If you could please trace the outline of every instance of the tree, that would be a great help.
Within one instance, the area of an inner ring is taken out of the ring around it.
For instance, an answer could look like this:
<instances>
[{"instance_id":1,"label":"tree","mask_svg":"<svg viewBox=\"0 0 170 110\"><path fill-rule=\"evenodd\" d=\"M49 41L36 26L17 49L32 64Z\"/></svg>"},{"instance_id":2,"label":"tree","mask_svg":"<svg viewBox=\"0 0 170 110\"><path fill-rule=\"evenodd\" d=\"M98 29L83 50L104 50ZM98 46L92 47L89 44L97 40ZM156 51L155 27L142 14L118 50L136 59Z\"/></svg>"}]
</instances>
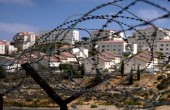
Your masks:
<instances>
[{"instance_id":1,"label":"tree","mask_svg":"<svg viewBox=\"0 0 170 110\"><path fill-rule=\"evenodd\" d=\"M80 38L84 41L86 41L90 39L87 37L84 37Z\"/></svg>"},{"instance_id":2,"label":"tree","mask_svg":"<svg viewBox=\"0 0 170 110\"><path fill-rule=\"evenodd\" d=\"M123 56L126 58L128 58L130 55L130 53L125 53Z\"/></svg>"},{"instance_id":3,"label":"tree","mask_svg":"<svg viewBox=\"0 0 170 110\"><path fill-rule=\"evenodd\" d=\"M72 74L76 74L76 70L72 67L74 66L70 64L60 64L59 67L60 70L63 70L67 73Z\"/></svg>"},{"instance_id":4,"label":"tree","mask_svg":"<svg viewBox=\"0 0 170 110\"><path fill-rule=\"evenodd\" d=\"M123 78L124 74L124 61L122 59L121 68L121 75Z\"/></svg>"},{"instance_id":5,"label":"tree","mask_svg":"<svg viewBox=\"0 0 170 110\"><path fill-rule=\"evenodd\" d=\"M133 83L133 69L131 67L131 72L129 78L129 85L132 85Z\"/></svg>"},{"instance_id":6,"label":"tree","mask_svg":"<svg viewBox=\"0 0 170 110\"><path fill-rule=\"evenodd\" d=\"M161 52L155 52L157 53L159 58L162 59L163 57L163 53Z\"/></svg>"},{"instance_id":7,"label":"tree","mask_svg":"<svg viewBox=\"0 0 170 110\"><path fill-rule=\"evenodd\" d=\"M0 67L0 79L2 79L6 77L6 73L5 75L6 70L1 66Z\"/></svg>"},{"instance_id":8,"label":"tree","mask_svg":"<svg viewBox=\"0 0 170 110\"><path fill-rule=\"evenodd\" d=\"M137 75L137 80L140 80L140 69L138 64Z\"/></svg>"},{"instance_id":9,"label":"tree","mask_svg":"<svg viewBox=\"0 0 170 110\"><path fill-rule=\"evenodd\" d=\"M84 64L82 64L80 69L81 73L81 75L85 75L85 69Z\"/></svg>"}]
</instances>

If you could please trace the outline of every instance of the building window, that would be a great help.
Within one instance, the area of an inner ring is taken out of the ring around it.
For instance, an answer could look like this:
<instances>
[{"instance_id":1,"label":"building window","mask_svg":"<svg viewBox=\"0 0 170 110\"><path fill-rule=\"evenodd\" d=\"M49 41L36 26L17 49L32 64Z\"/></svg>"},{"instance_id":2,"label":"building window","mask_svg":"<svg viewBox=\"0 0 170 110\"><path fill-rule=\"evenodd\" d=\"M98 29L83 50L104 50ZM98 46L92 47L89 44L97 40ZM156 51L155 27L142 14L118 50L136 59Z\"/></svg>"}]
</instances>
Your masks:
<instances>
[{"instance_id":1,"label":"building window","mask_svg":"<svg viewBox=\"0 0 170 110\"><path fill-rule=\"evenodd\" d=\"M106 47L104 46L106 45L102 45L102 48Z\"/></svg>"},{"instance_id":2,"label":"building window","mask_svg":"<svg viewBox=\"0 0 170 110\"><path fill-rule=\"evenodd\" d=\"M160 51L163 51L163 48L160 48Z\"/></svg>"},{"instance_id":3,"label":"building window","mask_svg":"<svg viewBox=\"0 0 170 110\"><path fill-rule=\"evenodd\" d=\"M113 51L116 51L116 49L113 49Z\"/></svg>"},{"instance_id":4,"label":"building window","mask_svg":"<svg viewBox=\"0 0 170 110\"><path fill-rule=\"evenodd\" d=\"M169 46L169 44L166 44L166 46Z\"/></svg>"},{"instance_id":5,"label":"building window","mask_svg":"<svg viewBox=\"0 0 170 110\"><path fill-rule=\"evenodd\" d=\"M160 46L165 46L162 44L160 44Z\"/></svg>"},{"instance_id":6,"label":"building window","mask_svg":"<svg viewBox=\"0 0 170 110\"><path fill-rule=\"evenodd\" d=\"M106 50L109 51L109 49Z\"/></svg>"},{"instance_id":7,"label":"building window","mask_svg":"<svg viewBox=\"0 0 170 110\"><path fill-rule=\"evenodd\" d=\"M109 45L106 46L109 47Z\"/></svg>"},{"instance_id":8,"label":"building window","mask_svg":"<svg viewBox=\"0 0 170 110\"><path fill-rule=\"evenodd\" d=\"M167 47L166 50L169 50Z\"/></svg>"}]
</instances>

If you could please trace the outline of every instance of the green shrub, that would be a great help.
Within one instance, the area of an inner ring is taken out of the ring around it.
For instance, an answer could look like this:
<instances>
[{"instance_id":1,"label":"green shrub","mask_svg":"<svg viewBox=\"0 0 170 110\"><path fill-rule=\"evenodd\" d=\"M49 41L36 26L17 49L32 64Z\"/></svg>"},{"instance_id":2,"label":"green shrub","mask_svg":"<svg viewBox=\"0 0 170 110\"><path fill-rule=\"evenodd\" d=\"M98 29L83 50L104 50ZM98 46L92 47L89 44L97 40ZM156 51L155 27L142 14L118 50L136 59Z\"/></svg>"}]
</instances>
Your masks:
<instances>
[{"instance_id":1,"label":"green shrub","mask_svg":"<svg viewBox=\"0 0 170 110\"><path fill-rule=\"evenodd\" d=\"M97 105L93 105L95 104L91 105L91 108L97 108Z\"/></svg>"},{"instance_id":2,"label":"green shrub","mask_svg":"<svg viewBox=\"0 0 170 110\"><path fill-rule=\"evenodd\" d=\"M161 81L161 83L157 85L157 88L160 90L167 89L170 83L170 77L167 78Z\"/></svg>"},{"instance_id":3,"label":"green shrub","mask_svg":"<svg viewBox=\"0 0 170 110\"><path fill-rule=\"evenodd\" d=\"M126 103L126 104L131 105L141 105L141 102L133 101L129 101L127 102Z\"/></svg>"},{"instance_id":4,"label":"green shrub","mask_svg":"<svg viewBox=\"0 0 170 110\"><path fill-rule=\"evenodd\" d=\"M28 102L33 101L33 99L29 98L24 99Z\"/></svg>"},{"instance_id":5,"label":"green shrub","mask_svg":"<svg viewBox=\"0 0 170 110\"><path fill-rule=\"evenodd\" d=\"M103 104L105 105L113 105L113 102L108 101Z\"/></svg>"},{"instance_id":6,"label":"green shrub","mask_svg":"<svg viewBox=\"0 0 170 110\"><path fill-rule=\"evenodd\" d=\"M163 78L163 76L160 76L156 79L158 80L162 80Z\"/></svg>"}]
</instances>

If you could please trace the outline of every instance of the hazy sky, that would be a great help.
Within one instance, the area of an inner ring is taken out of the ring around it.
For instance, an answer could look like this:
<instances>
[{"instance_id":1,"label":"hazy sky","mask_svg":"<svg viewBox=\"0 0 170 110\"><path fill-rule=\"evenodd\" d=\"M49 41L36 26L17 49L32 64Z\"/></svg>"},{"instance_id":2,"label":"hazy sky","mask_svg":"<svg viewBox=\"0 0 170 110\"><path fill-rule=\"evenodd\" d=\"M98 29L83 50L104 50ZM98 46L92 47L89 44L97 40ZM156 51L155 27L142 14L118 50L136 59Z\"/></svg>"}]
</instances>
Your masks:
<instances>
[{"instance_id":1,"label":"hazy sky","mask_svg":"<svg viewBox=\"0 0 170 110\"><path fill-rule=\"evenodd\" d=\"M13 37L17 32L28 31L32 31L38 33L39 31L46 30L51 30L61 24L62 24L65 19L70 16L76 14L83 14L87 12L93 8L101 4L107 2L112 1L114 0L0 0L0 40L6 39L7 40L11 41ZM165 14L165 12L154 7L141 2L141 4L138 4L130 9L128 9L138 16L146 20L149 20L159 16L163 14ZM116 13L118 11L117 7L110 6L102 9L93 13L94 15L107 14L111 15ZM98 28L103 24L103 21L100 21L94 20L89 22L81 23L78 25L79 27ZM170 20L168 19L163 19L165 20L160 20L154 23L158 26L166 28L170 28ZM170 9L170 2L167 1L169 0L153 0L156 2L160 5ZM119 4L122 6L124 6L135 0L125 0ZM122 21L122 22L126 22L130 25L134 25L135 23L131 21L123 20ZM110 25L110 29L117 29L116 25L115 27ZM75 17L80 19L80 16Z\"/></svg>"}]
</instances>

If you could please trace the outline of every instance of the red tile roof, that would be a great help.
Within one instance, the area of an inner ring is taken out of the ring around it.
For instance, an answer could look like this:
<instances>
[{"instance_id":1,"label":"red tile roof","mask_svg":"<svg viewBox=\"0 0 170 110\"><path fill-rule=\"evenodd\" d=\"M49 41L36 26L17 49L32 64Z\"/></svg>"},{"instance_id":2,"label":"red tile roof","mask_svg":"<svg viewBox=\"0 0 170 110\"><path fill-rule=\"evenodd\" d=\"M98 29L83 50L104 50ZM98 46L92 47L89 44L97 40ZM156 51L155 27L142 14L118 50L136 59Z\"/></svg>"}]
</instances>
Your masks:
<instances>
[{"instance_id":1,"label":"red tile roof","mask_svg":"<svg viewBox=\"0 0 170 110\"><path fill-rule=\"evenodd\" d=\"M108 51L105 51L100 54L105 55L112 57L115 57L113 58L117 57L121 57L121 56Z\"/></svg>"},{"instance_id":2,"label":"red tile roof","mask_svg":"<svg viewBox=\"0 0 170 110\"><path fill-rule=\"evenodd\" d=\"M58 62L60 61L56 58L52 56L51 56L49 60L52 62Z\"/></svg>"},{"instance_id":3,"label":"red tile roof","mask_svg":"<svg viewBox=\"0 0 170 110\"><path fill-rule=\"evenodd\" d=\"M67 58L63 56L59 55L54 55L55 57L61 60L67 60Z\"/></svg>"},{"instance_id":4,"label":"red tile roof","mask_svg":"<svg viewBox=\"0 0 170 110\"><path fill-rule=\"evenodd\" d=\"M6 41L0 41L0 45L8 45L8 42Z\"/></svg>"},{"instance_id":5,"label":"red tile roof","mask_svg":"<svg viewBox=\"0 0 170 110\"><path fill-rule=\"evenodd\" d=\"M62 49L73 48L75 47L72 45L64 45L60 48Z\"/></svg>"},{"instance_id":6,"label":"red tile roof","mask_svg":"<svg viewBox=\"0 0 170 110\"><path fill-rule=\"evenodd\" d=\"M18 36L20 34L25 35L35 35L35 33L33 32L21 32L17 33Z\"/></svg>"},{"instance_id":7,"label":"red tile roof","mask_svg":"<svg viewBox=\"0 0 170 110\"><path fill-rule=\"evenodd\" d=\"M139 53L136 55L134 57L139 59L148 63L152 60L152 56L151 52L147 51L142 51L144 52ZM159 56L155 53L153 54L154 58L157 58Z\"/></svg>"},{"instance_id":8,"label":"red tile roof","mask_svg":"<svg viewBox=\"0 0 170 110\"><path fill-rule=\"evenodd\" d=\"M100 41L97 43L125 43L125 41L123 40L111 40L107 41Z\"/></svg>"},{"instance_id":9,"label":"red tile roof","mask_svg":"<svg viewBox=\"0 0 170 110\"><path fill-rule=\"evenodd\" d=\"M151 61L146 58L141 58L140 56L136 56L134 57L147 63L149 63Z\"/></svg>"},{"instance_id":10,"label":"red tile roof","mask_svg":"<svg viewBox=\"0 0 170 110\"><path fill-rule=\"evenodd\" d=\"M109 62L110 62L110 60L104 57L99 55L98 58L104 61Z\"/></svg>"},{"instance_id":11,"label":"red tile roof","mask_svg":"<svg viewBox=\"0 0 170 110\"><path fill-rule=\"evenodd\" d=\"M76 58L75 57L75 56L68 52L61 52L60 55L64 57Z\"/></svg>"},{"instance_id":12,"label":"red tile roof","mask_svg":"<svg viewBox=\"0 0 170 110\"><path fill-rule=\"evenodd\" d=\"M165 39L164 40L160 40L157 42L170 42L170 39Z\"/></svg>"}]
</instances>

